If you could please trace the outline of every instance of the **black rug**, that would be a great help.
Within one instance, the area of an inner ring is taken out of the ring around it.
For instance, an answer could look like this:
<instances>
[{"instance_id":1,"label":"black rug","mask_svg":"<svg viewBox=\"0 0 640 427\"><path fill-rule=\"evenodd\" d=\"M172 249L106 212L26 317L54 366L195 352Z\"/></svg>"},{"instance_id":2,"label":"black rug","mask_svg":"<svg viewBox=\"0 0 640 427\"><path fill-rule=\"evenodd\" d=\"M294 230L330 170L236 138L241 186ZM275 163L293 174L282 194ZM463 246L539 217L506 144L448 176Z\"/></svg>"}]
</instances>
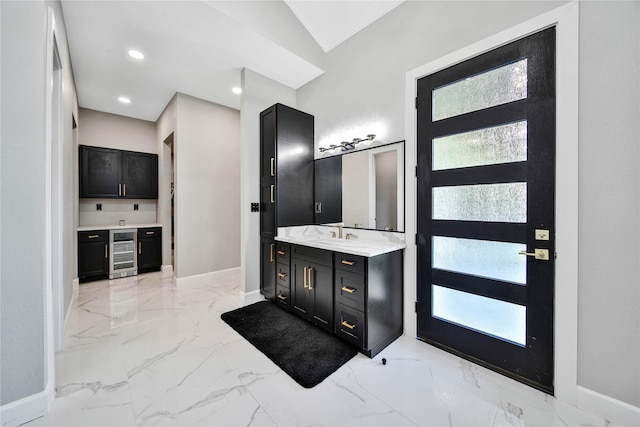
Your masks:
<instances>
[{"instance_id":1,"label":"black rug","mask_svg":"<svg viewBox=\"0 0 640 427\"><path fill-rule=\"evenodd\" d=\"M334 335L330 334L299 317L286 311L267 301L263 301L232 311L222 314L221 318L303 387L310 388L320 383L345 363L357 354L357 349L353 346Z\"/></svg>"}]
</instances>

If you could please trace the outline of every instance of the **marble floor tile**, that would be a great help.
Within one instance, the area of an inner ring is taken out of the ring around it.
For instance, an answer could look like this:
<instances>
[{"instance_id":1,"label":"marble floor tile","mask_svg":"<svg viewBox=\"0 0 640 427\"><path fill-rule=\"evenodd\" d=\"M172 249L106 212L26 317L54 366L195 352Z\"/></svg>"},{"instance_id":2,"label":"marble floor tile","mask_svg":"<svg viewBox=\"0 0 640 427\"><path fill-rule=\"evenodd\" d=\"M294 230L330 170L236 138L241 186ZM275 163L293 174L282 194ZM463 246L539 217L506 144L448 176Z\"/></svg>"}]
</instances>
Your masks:
<instances>
[{"instance_id":1,"label":"marble floor tile","mask_svg":"<svg viewBox=\"0 0 640 427\"><path fill-rule=\"evenodd\" d=\"M163 277L160 273L149 273L135 277L82 284L67 326L64 350L56 354L56 398L49 415L31 422L27 426L307 426L508 426L583 426L608 427L609 422L557 401L552 397L404 335L371 360L360 353L319 385L311 389L302 388L219 318L221 314L242 306L239 274L177 288L174 278Z\"/></svg>"}]
</instances>

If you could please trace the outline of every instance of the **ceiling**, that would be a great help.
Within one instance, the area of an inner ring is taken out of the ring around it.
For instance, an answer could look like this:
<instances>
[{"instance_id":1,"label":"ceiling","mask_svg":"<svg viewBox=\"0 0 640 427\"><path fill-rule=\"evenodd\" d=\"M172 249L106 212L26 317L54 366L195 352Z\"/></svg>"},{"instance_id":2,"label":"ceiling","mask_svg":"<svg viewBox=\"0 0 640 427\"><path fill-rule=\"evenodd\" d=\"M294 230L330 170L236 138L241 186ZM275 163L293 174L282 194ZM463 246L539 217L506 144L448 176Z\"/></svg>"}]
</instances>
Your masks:
<instances>
[{"instance_id":1,"label":"ceiling","mask_svg":"<svg viewBox=\"0 0 640 427\"><path fill-rule=\"evenodd\" d=\"M233 108L240 109L240 96L230 90L241 85L241 69L248 68L294 89L299 88L322 74L324 59L328 52L403 2L405 0L355 0L351 1L321 0L314 1L296 0L243 1L194 0L178 1L90 1L62 0L62 6L76 86L81 107L155 122L175 93L179 92ZM141 60L132 59L126 52L135 48L146 56ZM132 101L126 105L117 100L123 95Z\"/></svg>"}]
</instances>

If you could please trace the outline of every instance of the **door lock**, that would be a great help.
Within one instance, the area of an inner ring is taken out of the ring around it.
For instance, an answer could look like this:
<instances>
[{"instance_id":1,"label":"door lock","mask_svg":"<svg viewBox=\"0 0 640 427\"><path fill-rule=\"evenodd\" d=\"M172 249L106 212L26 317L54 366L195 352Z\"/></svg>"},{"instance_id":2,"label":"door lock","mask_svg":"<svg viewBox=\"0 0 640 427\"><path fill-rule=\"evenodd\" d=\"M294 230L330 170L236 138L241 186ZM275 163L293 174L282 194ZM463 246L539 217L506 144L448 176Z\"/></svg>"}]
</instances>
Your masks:
<instances>
[{"instance_id":1,"label":"door lock","mask_svg":"<svg viewBox=\"0 0 640 427\"><path fill-rule=\"evenodd\" d=\"M524 251L520 251L519 254L533 257L537 260L543 260L548 261L549 259L549 250L547 249L541 249L535 248L535 252L531 253Z\"/></svg>"}]
</instances>

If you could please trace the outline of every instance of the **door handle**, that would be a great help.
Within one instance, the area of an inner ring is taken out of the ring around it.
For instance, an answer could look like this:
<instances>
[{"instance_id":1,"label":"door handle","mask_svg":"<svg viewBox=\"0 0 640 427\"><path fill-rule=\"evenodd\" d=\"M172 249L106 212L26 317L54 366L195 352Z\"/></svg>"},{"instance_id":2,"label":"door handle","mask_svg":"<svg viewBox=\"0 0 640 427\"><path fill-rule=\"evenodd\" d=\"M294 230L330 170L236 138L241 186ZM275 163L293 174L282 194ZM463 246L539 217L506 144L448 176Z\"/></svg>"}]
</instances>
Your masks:
<instances>
[{"instance_id":1,"label":"door handle","mask_svg":"<svg viewBox=\"0 0 640 427\"><path fill-rule=\"evenodd\" d=\"M547 249L541 249L537 248L536 247L535 252L532 253L524 251L520 251L519 254L522 255L533 257L537 260L543 260L548 261L549 259L549 250Z\"/></svg>"},{"instance_id":2,"label":"door handle","mask_svg":"<svg viewBox=\"0 0 640 427\"><path fill-rule=\"evenodd\" d=\"M141 242L138 242L138 254L141 254Z\"/></svg>"},{"instance_id":3,"label":"door handle","mask_svg":"<svg viewBox=\"0 0 640 427\"><path fill-rule=\"evenodd\" d=\"M118 196L122 196L122 184L118 184Z\"/></svg>"},{"instance_id":4,"label":"door handle","mask_svg":"<svg viewBox=\"0 0 640 427\"><path fill-rule=\"evenodd\" d=\"M270 187L270 201L271 203L275 203L274 194L275 185L272 184Z\"/></svg>"},{"instance_id":5,"label":"door handle","mask_svg":"<svg viewBox=\"0 0 640 427\"><path fill-rule=\"evenodd\" d=\"M273 263L274 261L274 250L275 244L271 244L270 247L270 262Z\"/></svg>"},{"instance_id":6,"label":"door handle","mask_svg":"<svg viewBox=\"0 0 640 427\"><path fill-rule=\"evenodd\" d=\"M272 157L270 160L270 174L272 177L275 176L275 158Z\"/></svg>"},{"instance_id":7,"label":"door handle","mask_svg":"<svg viewBox=\"0 0 640 427\"><path fill-rule=\"evenodd\" d=\"M308 268L308 290L313 290L312 281L312 276L313 268L309 267Z\"/></svg>"},{"instance_id":8,"label":"door handle","mask_svg":"<svg viewBox=\"0 0 640 427\"><path fill-rule=\"evenodd\" d=\"M108 258L108 246L109 245L105 244L105 258Z\"/></svg>"},{"instance_id":9,"label":"door handle","mask_svg":"<svg viewBox=\"0 0 640 427\"><path fill-rule=\"evenodd\" d=\"M284 278L288 275L285 273L278 273L278 277L283 278Z\"/></svg>"},{"instance_id":10,"label":"door handle","mask_svg":"<svg viewBox=\"0 0 640 427\"><path fill-rule=\"evenodd\" d=\"M126 197L126 184L127 183L123 184L123 196Z\"/></svg>"},{"instance_id":11,"label":"door handle","mask_svg":"<svg viewBox=\"0 0 640 427\"><path fill-rule=\"evenodd\" d=\"M307 271L308 267L304 266L306 267L303 267L303 288L306 289L307 289Z\"/></svg>"}]
</instances>

